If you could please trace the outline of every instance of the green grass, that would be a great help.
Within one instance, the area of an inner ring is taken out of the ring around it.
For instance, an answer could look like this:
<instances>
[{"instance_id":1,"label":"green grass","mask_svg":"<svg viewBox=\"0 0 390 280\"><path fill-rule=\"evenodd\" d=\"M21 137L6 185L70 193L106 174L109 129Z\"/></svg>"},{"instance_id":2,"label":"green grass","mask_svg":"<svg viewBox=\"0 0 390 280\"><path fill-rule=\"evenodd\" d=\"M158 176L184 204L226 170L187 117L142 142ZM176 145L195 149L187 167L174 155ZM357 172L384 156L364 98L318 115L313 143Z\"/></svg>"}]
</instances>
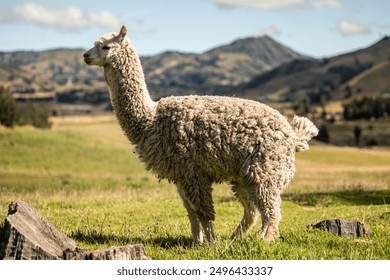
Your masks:
<instances>
[{"instance_id":1,"label":"green grass","mask_svg":"<svg viewBox=\"0 0 390 280\"><path fill-rule=\"evenodd\" d=\"M55 122L53 130L39 130L28 127L9 129L0 128L0 228L3 224L9 202L21 199L26 200L59 229L76 240L80 247L93 249L137 243L144 243L148 255L154 259L390 259L390 153L389 149L359 149L322 146L313 146L308 152L297 154L297 175L283 196L283 217L280 228L283 239L269 244L259 238L260 223L249 235L232 240L229 236L241 218L243 209L233 198L229 186L225 184L215 185L214 198L217 217L215 223L217 240L214 244L195 247L191 243L189 223L175 187L164 180L159 182L151 173L147 173L113 119L96 119L96 120L76 122L69 121ZM317 230L310 231L305 228L306 224L334 218L353 219L366 223L372 230L372 235L362 238L343 238Z\"/></svg>"}]
</instances>

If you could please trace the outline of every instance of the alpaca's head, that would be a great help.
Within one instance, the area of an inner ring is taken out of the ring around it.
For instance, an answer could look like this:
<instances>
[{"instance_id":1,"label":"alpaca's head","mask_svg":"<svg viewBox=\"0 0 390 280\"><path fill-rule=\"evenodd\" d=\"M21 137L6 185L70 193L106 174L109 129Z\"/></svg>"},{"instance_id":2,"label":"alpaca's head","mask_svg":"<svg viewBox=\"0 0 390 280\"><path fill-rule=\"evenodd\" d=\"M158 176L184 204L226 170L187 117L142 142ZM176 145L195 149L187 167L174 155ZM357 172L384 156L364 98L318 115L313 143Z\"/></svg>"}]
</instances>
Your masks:
<instances>
[{"instance_id":1,"label":"alpaca's head","mask_svg":"<svg viewBox=\"0 0 390 280\"><path fill-rule=\"evenodd\" d=\"M94 47L87 51L84 55L84 61L89 65L105 66L110 57L122 48L127 46L129 43L128 39L126 38L127 30L126 26L122 26L122 27L119 33L113 32L114 33L109 33L105 35L100 38L95 42Z\"/></svg>"}]
</instances>

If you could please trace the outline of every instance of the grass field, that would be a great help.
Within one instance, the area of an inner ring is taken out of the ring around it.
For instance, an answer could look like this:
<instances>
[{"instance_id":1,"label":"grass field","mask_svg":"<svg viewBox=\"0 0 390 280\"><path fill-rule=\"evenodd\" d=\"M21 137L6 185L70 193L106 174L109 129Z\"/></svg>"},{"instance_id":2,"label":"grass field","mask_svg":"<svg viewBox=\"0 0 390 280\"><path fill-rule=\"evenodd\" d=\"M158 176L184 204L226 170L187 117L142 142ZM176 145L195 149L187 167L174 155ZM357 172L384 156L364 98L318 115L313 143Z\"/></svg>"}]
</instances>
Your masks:
<instances>
[{"instance_id":1,"label":"grass field","mask_svg":"<svg viewBox=\"0 0 390 280\"><path fill-rule=\"evenodd\" d=\"M196 247L191 244L189 223L184 209L173 185L165 181L159 182L152 174L145 171L113 118L100 118L55 120L52 130L39 130L28 127L18 127L11 130L0 127L0 228L3 224L9 202L15 200L26 200L59 229L77 241L79 246L93 249L137 243L143 243L149 256L154 259L390 259L390 149L362 149L315 145L307 152L297 155L297 172L293 182L283 195L283 217L280 227L283 238L269 245L259 238L260 223L248 236L232 240L228 237L241 219L243 208L233 199L229 185L215 185L214 198L217 216L215 224L217 239L215 244ZM364 238L343 238L316 230L310 231L303 228L306 224L334 218L354 219L364 222L372 229L372 235Z\"/></svg>"}]
</instances>

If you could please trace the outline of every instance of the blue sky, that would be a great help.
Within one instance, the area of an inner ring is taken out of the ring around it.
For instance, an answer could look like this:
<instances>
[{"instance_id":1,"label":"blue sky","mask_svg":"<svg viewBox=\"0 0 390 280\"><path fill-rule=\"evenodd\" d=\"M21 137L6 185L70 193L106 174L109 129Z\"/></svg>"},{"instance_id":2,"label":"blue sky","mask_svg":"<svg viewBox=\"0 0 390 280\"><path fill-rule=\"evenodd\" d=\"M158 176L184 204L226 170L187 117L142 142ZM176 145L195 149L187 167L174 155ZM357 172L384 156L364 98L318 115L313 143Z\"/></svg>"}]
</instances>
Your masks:
<instances>
[{"instance_id":1,"label":"blue sky","mask_svg":"<svg viewBox=\"0 0 390 280\"><path fill-rule=\"evenodd\" d=\"M135 1L129 0L91 1L70 0L56 1L42 0L38 1L7 0L0 2L0 51L19 50L40 50L61 47L80 47L86 49L90 48L96 39L107 32L118 31L122 23L127 25L130 39L141 55L151 55L170 50L199 53L214 47L225 44L244 37L267 35L299 52L319 58L347 52L370 45L386 35L390 35L390 0L207 0L149 0Z\"/></svg>"}]
</instances>

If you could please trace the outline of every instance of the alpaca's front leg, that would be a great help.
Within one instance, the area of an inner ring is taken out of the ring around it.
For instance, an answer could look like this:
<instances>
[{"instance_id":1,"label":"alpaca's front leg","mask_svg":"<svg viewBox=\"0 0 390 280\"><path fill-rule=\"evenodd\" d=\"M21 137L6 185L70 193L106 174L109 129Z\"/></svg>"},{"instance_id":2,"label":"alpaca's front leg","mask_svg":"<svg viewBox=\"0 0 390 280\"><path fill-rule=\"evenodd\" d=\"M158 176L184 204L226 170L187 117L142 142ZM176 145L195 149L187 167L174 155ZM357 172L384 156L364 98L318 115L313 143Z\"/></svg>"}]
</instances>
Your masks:
<instances>
[{"instance_id":1,"label":"alpaca's front leg","mask_svg":"<svg viewBox=\"0 0 390 280\"><path fill-rule=\"evenodd\" d=\"M190 221L193 239L196 244L201 244L204 240L209 243L213 243L215 239L214 230L214 223L215 215L211 193L211 186L203 188L198 192L199 189L197 187L191 186L191 188L178 187L178 191L185 207L188 213L188 217Z\"/></svg>"},{"instance_id":2,"label":"alpaca's front leg","mask_svg":"<svg viewBox=\"0 0 390 280\"><path fill-rule=\"evenodd\" d=\"M206 243L212 243L215 241L214 226L215 214L212 197L212 192L211 185L202 185L204 186L199 193L199 198L195 201L198 201L198 205L196 206L197 210L197 215L202 227Z\"/></svg>"},{"instance_id":3,"label":"alpaca's front leg","mask_svg":"<svg viewBox=\"0 0 390 280\"><path fill-rule=\"evenodd\" d=\"M205 239L207 243L213 243L215 240L214 228L214 224L213 220L207 219L201 219L201 224L203 228L203 231L205 235Z\"/></svg>"},{"instance_id":4,"label":"alpaca's front leg","mask_svg":"<svg viewBox=\"0 0 390 280\"><path fill-rule=\"evenodd\" d=\"M186 207L188 213L188 217L190 221L192 237L194 241L195 244L202 244L203 242L203 235L202 226L195 212L191 209L190 210Z\"/></svg>"},{"instance_id":5,"label":"alpaca's front leg","mask_svg":"<svg viewBox=\"0 0 390 280\"><path fill-rule=\"evenodd\" d=\"M183 202L183 204L187 211L191 227L191 231L194 243L197 244L202 244L203 242L203 233L202 226L198 218L198 216L191 205L184 192L179 189L178 190L179 194Z\"/></svg>"}]
</instances>

